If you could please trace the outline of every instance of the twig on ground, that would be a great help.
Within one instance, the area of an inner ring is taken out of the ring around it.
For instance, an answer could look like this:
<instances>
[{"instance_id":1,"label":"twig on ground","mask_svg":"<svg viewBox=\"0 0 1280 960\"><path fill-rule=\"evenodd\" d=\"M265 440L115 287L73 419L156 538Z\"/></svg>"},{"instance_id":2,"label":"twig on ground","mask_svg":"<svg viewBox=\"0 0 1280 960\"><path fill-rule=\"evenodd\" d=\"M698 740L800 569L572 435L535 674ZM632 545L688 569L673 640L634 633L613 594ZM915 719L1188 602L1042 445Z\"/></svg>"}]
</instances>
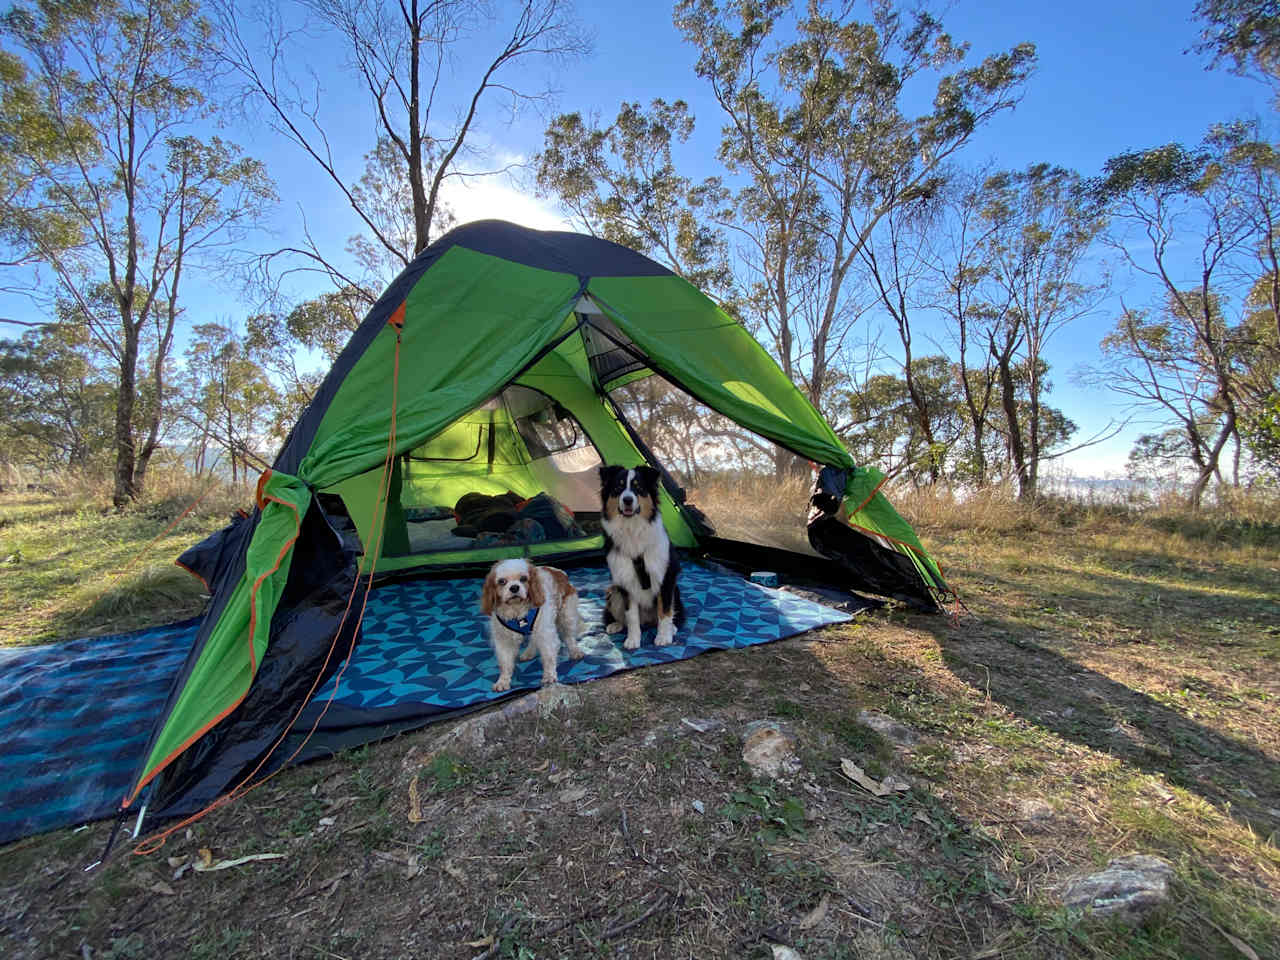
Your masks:
<instances>
[{"instance_id":1,"label":"twig on ground","mask_svg":"<svg viewBox=\"0 0 1280 960\"><path fill-rule=\"evenodd\" d=\"M680 898L664 890L649 909L633 920L608 928L600 934L600 941L606 941L614 938L644 922L660 910L670 906Z\"/></svg>"}]
</instances>

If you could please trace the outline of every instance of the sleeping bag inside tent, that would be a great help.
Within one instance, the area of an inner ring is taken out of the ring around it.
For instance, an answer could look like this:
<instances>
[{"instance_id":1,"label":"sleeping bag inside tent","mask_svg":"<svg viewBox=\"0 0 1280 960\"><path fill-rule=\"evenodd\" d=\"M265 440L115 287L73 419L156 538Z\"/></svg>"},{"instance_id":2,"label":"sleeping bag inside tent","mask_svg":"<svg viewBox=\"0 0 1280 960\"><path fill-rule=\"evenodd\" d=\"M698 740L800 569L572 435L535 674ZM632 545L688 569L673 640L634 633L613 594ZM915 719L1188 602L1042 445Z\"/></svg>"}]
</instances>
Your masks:
<instances>
[{"instance_id":1,"label":"sleeping bag inside tent","mask_svg":"<svg viewBox=\"0 0 1280 960\"><path fill-rule=\"evenodd\" d=\"M748 332L686 281L635 251L592 237L485 221L456 228L420 254L386 290L348 342L257 488L256 510L184 554L180 562L207 583L212 598L186 660L176 676L122 804L128 808L144 794L151 812L170 816L198 809L245 779L317 751L317 744L351 743L478 706L493 698L484 619L477 608L479 578L495 559L520 555L566 567L583 593L586 630L599 630L592 605L608 585L603 563L597 469L603 464L652 464L663 471L660 511L672 541L690 560L681 592L703 613L659 659L747 641L777 638L828 620L731 572L767 569L852 592L864 590L936 612L949 588L910 527L882 496L880 472L856 465L829 425ZM812 464L816 474L805 554L718 537L628 418L619 391L650 376L742 431ZM656 661L651 637L635 652L601 632L582 668L562 663L562 679L580 679Z\"/></svg>"}]
</instances>

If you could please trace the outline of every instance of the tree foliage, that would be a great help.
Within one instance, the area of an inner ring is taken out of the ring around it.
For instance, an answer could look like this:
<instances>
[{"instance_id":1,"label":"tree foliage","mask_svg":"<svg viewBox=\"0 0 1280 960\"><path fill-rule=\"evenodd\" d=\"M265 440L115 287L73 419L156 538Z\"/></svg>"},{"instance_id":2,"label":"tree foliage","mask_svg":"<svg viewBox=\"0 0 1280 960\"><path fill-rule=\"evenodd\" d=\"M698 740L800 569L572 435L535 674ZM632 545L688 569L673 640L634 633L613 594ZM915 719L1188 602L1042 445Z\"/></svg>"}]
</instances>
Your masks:
<instances>
[{"instance_id":1,"label":"tree foliage","mask_svg":"<svg viewBox=\"0 0 1280 960\"><path fill-rule=\"evenodd\" d=\"M92 343L112 360L116 373L114 500L119 506L136 496L159 441L167 390L166 364L181 311L186 269L199 262L211 267L214 258L255 222L274 195L264 168L218 136L197 136L212 109L204 94L208 81L203 51L209 28L192 0L109 0L95 3L40 0L33 5L17 5L4 16L0 29L16 50L22 69L6 71L5 108L35 104L36 122L28 125L21 114L8 116L9 182L22 185L6 192L1 214L11 265L38 263L54 276L64 319L86 326ZM153 396L145 422L138 423L139 395L145 389ZM151 355L140 370L143 336L152 337Z\"/></svg>"},{"instance_id":2,"label":"tree foliage","mask_svg":"<svg viewBox=\"0 0 1280 960\"><path fill-rule=\"evenodd\" d=\"M955 41L928 11L903 12L886 0L869 3L863 20L855 18L853 4L834 7L814 2L794 16L791 4L777 0L748 4L718 4L712 0L683 0L676 6L675 23L698 51L697 74L709 84L724 119L718 154L731 190L724 221L734 239L745 320L765 338L784 370L821 407L848 329L862 311L849 285L855 262L880 220L891 210L936 189L939 166L961 148L980 125L1014 105L1034 64L1034 48L1026 43L966 67L967 45ZM931 110L912 116L907 109L906 87L936 83Z\"/></svg>"},{"instance_id":3,"label":"tree foliage","mask_svg":"<svg viewBox=\"0 0 1280 960\"><path fill-rule=\"evenodd\" d=\"M646 253L709 293L731 297L731 275L723 235L713 224L724 192L715 178L697 184L677 171L672 154L673 145L686 143L694 131L694 120L685 102L656 99L646 108L635 102L622 103L614 122L606 127L575 112L553 118L544 135L544 147L535 160L538 186L543 192L556 196L583 230Z\"/></svg>"},{"instance_id":4,"label":"tree foliage","mask_svg":"<svg viewBox=\"0 0 1280 960\"><path fill-rule=\"evenodd\" d=\"M1046 423L1042 413L1047 386L1043 379L1049 368L1046 357L1048 343L1061 329L1094 311L1106 291L1105 278L1085 281L1083 267L1106 218L1077 173L1045 164L1034 164L1023 171L992 173L983 186L983 205L979 215L991 228L984 236L990 295L985 308L987 349L994 363L1006 438L1021 499L1037 496L1040 466L1049 456L1056 431ZM1019 379L1025 388L1025 405L1020 398Z\"/></svg>"},{"instance_id":5,"label":"tree foliage","mask_svg":"<svg viewBox=\"0 0 1280 960\"><path fill-rule=\"evenodd\" d=\"M1111 203L1118 230L1111 242L1135 269L1156 282L1161 299L1148 310L1125 309L1102 345L1105 359L1099 379L1134 405L1166 419L1186 439L1177 448L1195 469L1190 501L1198 506L1211 479L1224 480L1223 457L1230 444L1240 451L1244 423L1256 422L1280 384L1280 249L1277 239L1280 208L1280 157L1247 123L1215 127L1195 150L1174 144L1112 157L1092 189ZM1240 482L1237 455L1229 480Z\"/></svg>"},{"instance_id":6,"label":"tree foliage","mask_svg":"<svg viewBox=\"0 0 1280 960\"><path fill-rule=\"evenodd\" d=\"M1198 50L1211 55L1213 65L1226 64L1233 72L1243 76L1253 76L1270 84L1280 94L1280 2L1276 0L1200 0L1194 11L1203 23Z\"/></svg>"},{"instance_id":7,"label":"tree foliage","mask_svg":"<svg viewBox=\"0 0 1280 960\"><path fill-rule=\"evenodd\" d=\"M66 469L93 472L109 466L116 396L109 372L98 368L85 328L73 325L49 325L26 331L18 340L0 341L0 460L44 470Z\"/></svg>"}]
</instances>

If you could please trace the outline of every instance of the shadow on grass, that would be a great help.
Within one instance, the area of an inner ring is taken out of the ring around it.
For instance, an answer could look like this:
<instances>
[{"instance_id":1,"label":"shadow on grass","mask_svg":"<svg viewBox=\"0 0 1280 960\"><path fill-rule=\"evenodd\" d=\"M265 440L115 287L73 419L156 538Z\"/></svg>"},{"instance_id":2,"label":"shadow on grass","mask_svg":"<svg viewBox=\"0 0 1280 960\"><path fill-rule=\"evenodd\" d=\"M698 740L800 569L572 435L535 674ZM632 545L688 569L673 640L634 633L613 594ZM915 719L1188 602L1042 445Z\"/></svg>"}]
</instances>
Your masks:
<instances>
[{"instance_id":1,"label":"shadow on grass","mask_svg":"<svg viewBox=\"0 0 1280 960\"><path fill-rule=\"evenodd\" d=\"M1171 783L1199 795L1264 837L1275 836L1280 824L1280 770L1276 760L1254 746L1201 723L1164 704L1029 638L1026 626L989 618L966 629L919 617L918 623L937 639L945 665L959 678L1022 718L1071 741L1105 753L1144 772L1163 774Z\"/></svg>"}]
</instances>

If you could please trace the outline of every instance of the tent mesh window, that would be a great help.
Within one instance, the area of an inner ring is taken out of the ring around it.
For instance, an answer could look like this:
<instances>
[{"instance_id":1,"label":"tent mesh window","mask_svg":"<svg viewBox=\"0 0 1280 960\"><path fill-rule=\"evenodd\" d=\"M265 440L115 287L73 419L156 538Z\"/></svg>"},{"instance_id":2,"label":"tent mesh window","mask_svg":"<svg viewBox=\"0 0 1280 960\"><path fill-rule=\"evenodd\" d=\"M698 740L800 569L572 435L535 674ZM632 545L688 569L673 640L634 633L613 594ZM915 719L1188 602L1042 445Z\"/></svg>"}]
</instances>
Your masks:
<instances>
[{"instance_id":1,"label":"tent mesh window","mask_svg":"<svg viewBox=\"0 0 1280 960\"><path fill-rule=\"evenodd\" d=\"M562 406L535 389L513 385L404 457L401 497L408 535L408 553L417 554L439 551L581 539L598 531L597 470L603 460L578 420Z\"/></svg>"},{"instance_id":2,"label":"tent mesh window","mask_svg":"<svg viewBox=\"0 0 1280 960\"><path fill-rule=\"evenodd\" d=\"M809 462L716 412L657 374L627 380L609 391L610 401L679 487L683 488L687 502L702 511L714 526L716 536L816 555L806 536L806 521L813 480Z\"/></svg>"}]
</instances>

